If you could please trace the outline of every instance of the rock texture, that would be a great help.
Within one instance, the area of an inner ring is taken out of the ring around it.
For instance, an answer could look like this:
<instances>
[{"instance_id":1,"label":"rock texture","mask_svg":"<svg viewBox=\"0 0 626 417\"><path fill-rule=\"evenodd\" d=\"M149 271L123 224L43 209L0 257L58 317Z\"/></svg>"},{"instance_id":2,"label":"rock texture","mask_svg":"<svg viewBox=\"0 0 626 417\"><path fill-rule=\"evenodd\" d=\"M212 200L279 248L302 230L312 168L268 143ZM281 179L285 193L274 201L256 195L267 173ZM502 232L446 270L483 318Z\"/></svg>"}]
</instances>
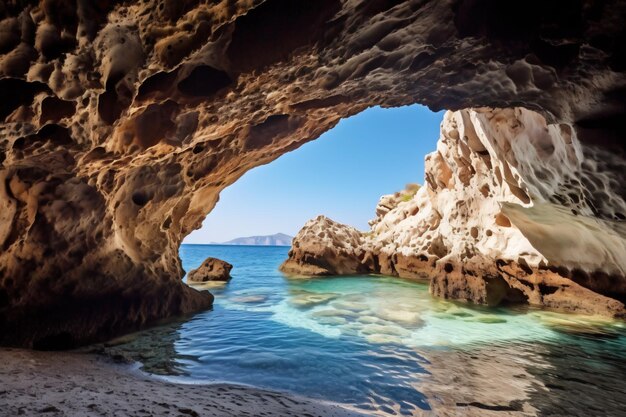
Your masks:
<instances>
[{"instance_id":1,"label":"rock texture","mask_svg":"<svg viewBox=\"0 0 626 417\"><path fill-rule=\"evenodd\" d=\"M199 225L218 200L219 192L255 166L265 164L315 138L344 118L373 105L396 106L419 102L435 108L459 109L480 106L504 107L523 106L540 111L552 123L570 123L585 150L587 163L616 174L623 173L622 166L606 162L601 152L623 153L626 71L624 1L558 0L500 2L496 0L245 0L241 1L147 0L143 2L67 0L7 0L0 3L0 344L53 347L105 338L165 316L208 308L212 297L194 291L181 284L182 271L177 251L182 239ZM589 277L588 282L614 288L610 280ZM609 216L601 204L591 218ZM577 184L563 184L562 196L577 188ZM589 180L601 184L603 176Z\"/></svg>"},{"instance_id":2,"label":"rock texture","mask_svg":"<svg viewBox=\"0 0 626 417\"><path fill-rule=\"evenodd\" d=\"M364 273L371 271L369 267L363 263L366 252L363 248L363 236L359 231L351 227L337 223L324 216L320 216L307 222L294 239L288 258L280 267L281 271L291 275L317 276L330 275L338 275Z\"/></svg>"},{"instance_id":3,"label":"rock texture","mask_svg":"<svg viewBox=\"0 0 626 417\"><path fill-rule=\"evenodd\" d=\"M200 283L210 281L227 281L231 279L230 272L234 266L229 263L216 258L208 257L210 258L205 259L200 267L189 272L187 276L188 283Z\"/></svg>"},{"instance_id":4,"label":"rock texture","mask_svg":"<svg viewBox=\"0 0 626 417\"><path fill-rule=\"evenodd\" d=\"M574 129L568 124L548 124L540 114L521 108L505 109L480 108L446 113L436 151L426 156L426 185L418 190L413 187L395 195L383 196L376 209L377 217L370 222L371 231L365 234L352 229L348 240L345 231L350 229L320 217L308 223L296 237L288 262L292 273L322 264L329 253L334 262L337 253L343 253L341 273L376 272L410 278L430 278L432 294L497 306L502 302L525 303L591 314L625 316L626 284L626 203L623 192L626 165L621 158L606 151L583 149Z\"/></svg>"}]
</instances>

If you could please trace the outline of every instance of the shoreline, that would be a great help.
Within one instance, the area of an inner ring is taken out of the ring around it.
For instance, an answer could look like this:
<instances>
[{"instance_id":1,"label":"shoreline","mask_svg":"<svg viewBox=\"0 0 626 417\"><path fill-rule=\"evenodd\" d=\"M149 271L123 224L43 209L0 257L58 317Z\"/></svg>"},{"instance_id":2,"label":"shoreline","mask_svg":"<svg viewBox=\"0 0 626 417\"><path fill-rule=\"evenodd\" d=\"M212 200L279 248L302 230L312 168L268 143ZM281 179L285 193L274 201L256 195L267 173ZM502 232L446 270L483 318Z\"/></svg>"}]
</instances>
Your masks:
<instances>
[{"instance_id":1,"label":"shoreline","mask_svg":"<svg viewBox=\"0 0 626 417\"><path fill-rule=\"evenodd\" d=\"M120 364L105 356L94 353L34 351L0 347L0 410L8 416L26 415L65 416L87 415L92 416L284 416L361 417L367 415L341 405L302 397L296 395L231 383L185 384L152 377L138 369L136 364Z\"/></svg>"}]
</instances>

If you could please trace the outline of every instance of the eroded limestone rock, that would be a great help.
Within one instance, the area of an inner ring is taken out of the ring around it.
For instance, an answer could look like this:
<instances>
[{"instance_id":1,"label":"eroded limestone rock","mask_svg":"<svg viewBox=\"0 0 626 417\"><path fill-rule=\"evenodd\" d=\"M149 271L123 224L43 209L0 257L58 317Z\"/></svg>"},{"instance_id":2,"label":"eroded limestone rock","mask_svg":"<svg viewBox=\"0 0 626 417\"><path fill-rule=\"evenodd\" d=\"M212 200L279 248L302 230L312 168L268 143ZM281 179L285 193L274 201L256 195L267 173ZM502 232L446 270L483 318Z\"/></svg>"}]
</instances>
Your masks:
<instances>
[{"instance_id":1,"label":"eroded limestone rock","mask_svg":"<svg viewBox=\"0 0 626 417\"><path fill-rule=\"evenodd\" d=\"M409 278L431 279L431 292L438 296L493 305L504 303L526 303L582 313L624 316L626 292L626 224L621 217L626 211L626 203L621 192L626 163L619 157L596 148L602 157L583 147L571 126L566 124L548 124L540 114L521 108L507 109L480 108L446 113L436 151L426 156L426 185L411 195L406 191L381 198L369 233L352 235L350 240L343 241L337 225L326 230L324 224L318 225L317 234L331 234L332 238L316 242L315 251L319 254L333 253L333 249L325 246L340 241L343 254L354 254L350 260L343 260L342 265L357 265L343 273L354 273L366 270ZM300 255L297 248L306 246L311 233L299 233L287 263L307 264L307 258ZM314 259L317 265L324 262L321 255ZM618 168L614 171L604 168L609 165ZM359 247L349 247L356 241Z\"/></svg>"},{"instance_id":2,"label":"eroded limestone rock","mask_svg":"<svg viewBox=\"0 0 626 417\"><path fill-rule=\"evenodd\" d=\"M211 281L228 281L231 279L230 272L234 266L229 263L213 257L209 257L203 261L200 267L191 271L187 275L187 280L191 283L201 283Z\"/></svg>"},{"instance_id":3,"label":"eroded limestone rock","mask_svg":"<svg viewBox=\"0 0 626 417\"><path fill-rule=\"evenodd\" d=\"M198 227L217 201L219 192L255 166L265 164L315 138L344 118L373 105L397 106L419 102L437 109L524 106L541 111L551 122L569 124L577 133L595 184L603 181L601 172L623 173L622 167L604 158L606 152L623 153L625 68L625 1L518 1L422 0L258 0L213 2L157 0L139 2L64 0L0 1L0 344L53 347L105 338L163 317L209 307L212 298L181 285L182 270L177 251L184 237ZM602 205L594 205L597 219L610 214ZM610 186L623 196L623 181ZM563 184L562 196L579 186ZM585 148L599 146L598 154ZM515 213L502 213L513 221Z\"/></svg>"},{"instance_id":4,"label":"eroded limestone rock","mask_svg":"<svg viewBox=\"0 0 626 417\"><path fill-rule=\"evenodd\" d=\"M293 241L291 250L289 252L289 258L280 266L280 270L290 275L316 276L366 273L370 271L369 267L362 262L366 252L363 248L363 240L362 233L351 227L335 222L324 216L318 216L305 224Z\"/></svg>"}]
</instances>

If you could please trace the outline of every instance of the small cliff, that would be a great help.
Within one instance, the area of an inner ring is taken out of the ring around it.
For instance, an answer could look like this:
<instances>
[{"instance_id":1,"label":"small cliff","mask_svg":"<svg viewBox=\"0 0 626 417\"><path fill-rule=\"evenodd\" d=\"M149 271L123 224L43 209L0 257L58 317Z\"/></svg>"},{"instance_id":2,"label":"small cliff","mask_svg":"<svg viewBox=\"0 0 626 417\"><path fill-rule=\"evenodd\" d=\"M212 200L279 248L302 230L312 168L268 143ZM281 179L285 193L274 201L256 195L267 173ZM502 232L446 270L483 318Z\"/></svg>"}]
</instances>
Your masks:
<instances>
[{"instance_id":1,"label":"small cliff","mask_svg":"<svg viewBox=\"0 0 626 417\"><path fill-rule=\"evenodd\" d=\"M425 185L381 198L369 232L364 234L320 216L308 223L296 237L288 260L281 269L288 273L317 275L374 272L403 277L430 279L431 293L438 296L495 305L506 302L531 304L584 313L623 316L626 297L626 203L622 195L624 162L610 153L586 155L572 127L567 124L548 124L540 114L521 108L507 109L480 108L446 113L436 151L426 156Z\"/></svg>"}]
</instances>

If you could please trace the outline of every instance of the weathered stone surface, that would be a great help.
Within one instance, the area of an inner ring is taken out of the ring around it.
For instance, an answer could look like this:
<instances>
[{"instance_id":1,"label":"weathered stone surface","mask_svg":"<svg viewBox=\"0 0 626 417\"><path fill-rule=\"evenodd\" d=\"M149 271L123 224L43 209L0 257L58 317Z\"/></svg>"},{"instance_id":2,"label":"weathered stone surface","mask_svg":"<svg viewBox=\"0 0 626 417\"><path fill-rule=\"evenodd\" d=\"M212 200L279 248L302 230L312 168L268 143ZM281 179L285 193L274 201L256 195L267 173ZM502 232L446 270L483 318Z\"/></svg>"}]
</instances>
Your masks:
<instances>
[{"instance_id":1,"label":"weathered stone surface","mask_svg":"<svg viewBox=\"0 0 626 417\"><path fill-rule=\"evenodd\" d=\"M540 114L524 109L494 109L483 108L446 113L436 151L426 156L426 185L412 194L406 191L382 197L376 210L377 217L370 222L371 231L341 243L343 254L359 254L343 265L357 265L345 273L354 273L368 268L376 272L408 278L431 279L431 292L439 296L493 305L504 303L526 303L569 311L625 317L626 280L626 224L620 216L626 211L626 205L621 186L626 165L620 157L598 149L594 152L582 146L574 130L567 124L548 124ZM293 245L306 246L310 234L297 235ZM316 247L317 254L333 253L332 247ZM332 246L341 236L319 243ZM621 168L615 171L604 169L608 165ZM346 247L356 241L359 247ZM294 258L297 251L292 251L289 258Z\"/></svg>"},{"instance_id":2,"label":"weathered stone surface","mask_svg":"<svg viewBox=\"0 0 626 417\"><path fill-rule=\"evenodd\" d=\"M189 272L187 276L188 283L200 283L210 281L227 281L231 279L230 272L234 266L229 263L216 258L208 257L210 258L205 259L200 267Z\"/></svg>"},{"instance_id":3,"label":"weathered stone surface","mask_svg":"<svg viewBox=\"0 0 626 417\"><path fill-rule=\"evenodd\" d=\"M361 232L349 226L343 225L333 221L324 216L319 216L306 223L294 239L289 253L289 257L280 267L281 271L290 275L316 276L367 273L371 269L362 262L366 252L362 247L363 241Z\"/></svg>"},{"instance_id":4,"label":"weathered stone surface","mask_svg":"<svg viewBox=\"0 0 626 417\"><path fill-rule=\"evenodd\" d=\"M73 344L106 337L162 317L208 307L212 299L182 285L178 246L214 206L221 191L253 167L264 164L318 136L342 119L373 105L398 106L418 102L437 108L501 107L524 106L538 110L552 122L566 124L576 131L588 165L596 167L588 181L602 181L602 172L623 173L623 167L603 158L608 149L623 156L625 59L625 1L484 1L259 0L214 2L154 0L142 2L49 0L1 1L0 6L0 302L0 343L27 346ZM625 212L609 212L595 201L591 218L623 217ZM611 185L617 195L624 195L623 181ZM578 186L564 183L561 197Z\"/></svg>"},{"instance_id":5,"label":"weathered stone surface","mask_svg":"<svg viewBox=\"0 0 626 417\"><path fill-rule=\"evenodd\" d=\"M433 295L448 298L475 302L493 306L503 304L530 304L560 311L622 318L626 317L626 312L623 302L595 292L572 281L569 274L559 270L539 267L531 267L511 261L487 259L478 257L455 264L437 265L431 273L432 278L430 288Z\"/></svg>"}]
</instances>

